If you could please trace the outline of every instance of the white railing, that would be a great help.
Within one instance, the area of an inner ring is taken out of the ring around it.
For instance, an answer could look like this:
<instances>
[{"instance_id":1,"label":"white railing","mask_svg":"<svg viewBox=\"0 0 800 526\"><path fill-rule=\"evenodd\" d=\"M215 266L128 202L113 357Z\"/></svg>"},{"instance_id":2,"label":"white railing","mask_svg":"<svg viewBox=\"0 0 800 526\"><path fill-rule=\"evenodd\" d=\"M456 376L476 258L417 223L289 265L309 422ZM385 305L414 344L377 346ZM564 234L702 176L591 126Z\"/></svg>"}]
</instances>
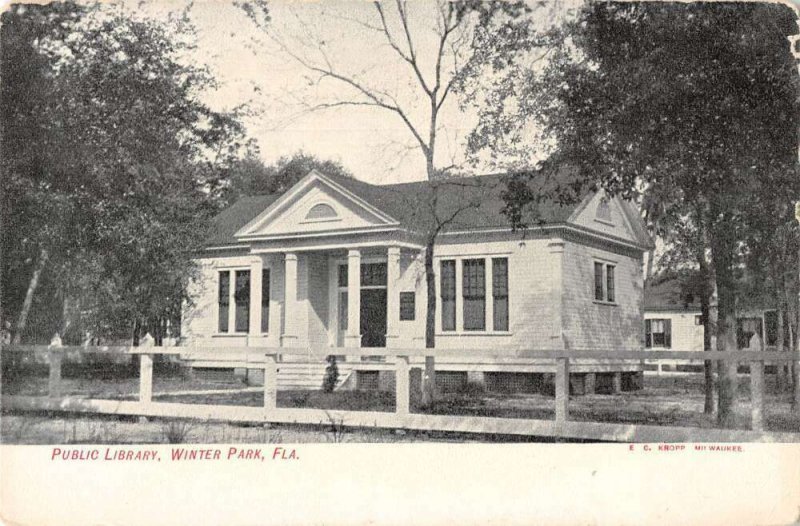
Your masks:
<instances>
[{"instance_id":1,"label":"white railing","mask_svg":"<svg viewBox=\"0 0 800 526\"><path fill-rule=\"evenodd\" d=\"M56 344L3 346L4 351L18 353L47 352L49 357L48 397L5 395L1 398L3 407L14 409L45 409L149 416L312 424L329 422L332 418L342 425L427 430L528 435L595 440L626 441L800 441L800 434L764 432L764 363L798 363L800 352L767 353L751 350L762 348L755 335L750 351L712 352L660 351L601 351L586 349L569 350L483 349L314 348L229 347L218 350L188 347L154 347L151 340L139 347L117 346L82 347ZM599 360L703 360L750 363L752 430L711 429L688 427L619 424L571 421L569 415L570 361L583 359ZM436 357L510 358L552 361L555 369L555 419L547 420L421 414L410 412L410 360L432 355ZM277 377L281 355L295 355L320 360L330 355L365 356L386 356L395 367L395 412L327 411L305 408L279 408L277 404ZM223 362L229 367L264 368L264 408L153 402L153 355L182 355L185 359ZM141 355L138 401L88 400L62 397L61 380L62 357L68 352L134 355Z\"/></svg>"}]
</instances>

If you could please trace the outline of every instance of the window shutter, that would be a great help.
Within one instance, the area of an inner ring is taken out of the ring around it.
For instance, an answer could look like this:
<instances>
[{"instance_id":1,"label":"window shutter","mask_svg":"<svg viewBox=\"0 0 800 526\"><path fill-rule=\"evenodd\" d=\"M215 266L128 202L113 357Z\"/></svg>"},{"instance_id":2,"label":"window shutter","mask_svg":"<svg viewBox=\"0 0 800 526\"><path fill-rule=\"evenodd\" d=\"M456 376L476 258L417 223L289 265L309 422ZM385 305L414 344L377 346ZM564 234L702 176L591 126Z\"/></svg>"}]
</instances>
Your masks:
<instances>
[{"instance_id":1,"label":"window shutter","mask_svg":"<svg viewBox=\"0 0 800 526\"><path fill-rule=\"evenodd\" d=\"M672 347L671 342L671 320L665 320L664 322L665 340L665 347L670 348Z\"/></svg>"},{"instance_id":2,"label":"window shutter","mask_svg":"<svg viewBox=\"0 0 800 526\"><path fill-rule=\"evenodd\" d=\"M651 320L645 320L645 333L646 331L645 346L647 348L651 348L652 346L652 341L651 337L652 331L652 327Z\"/></svg>"}]
</instances>

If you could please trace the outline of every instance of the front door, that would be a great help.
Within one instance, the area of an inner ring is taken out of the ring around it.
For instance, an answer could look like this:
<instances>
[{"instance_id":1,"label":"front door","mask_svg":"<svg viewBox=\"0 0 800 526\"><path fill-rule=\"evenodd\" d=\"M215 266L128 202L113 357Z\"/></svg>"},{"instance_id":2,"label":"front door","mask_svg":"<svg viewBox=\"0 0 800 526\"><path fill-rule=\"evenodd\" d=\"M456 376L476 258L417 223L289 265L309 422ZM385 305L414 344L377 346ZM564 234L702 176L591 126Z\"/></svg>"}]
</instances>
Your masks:
<instances>
[{"instance_id":1,"label":"front door","mask_svg":"<svg viewBox=\"0 0 800 526\"><path fill-rule=\"evenodd\" d=\"M360 330L362 337L362 347L386 347L387 319L387 292L385 288L361 289Z\"/></svg>"}]
</instances>

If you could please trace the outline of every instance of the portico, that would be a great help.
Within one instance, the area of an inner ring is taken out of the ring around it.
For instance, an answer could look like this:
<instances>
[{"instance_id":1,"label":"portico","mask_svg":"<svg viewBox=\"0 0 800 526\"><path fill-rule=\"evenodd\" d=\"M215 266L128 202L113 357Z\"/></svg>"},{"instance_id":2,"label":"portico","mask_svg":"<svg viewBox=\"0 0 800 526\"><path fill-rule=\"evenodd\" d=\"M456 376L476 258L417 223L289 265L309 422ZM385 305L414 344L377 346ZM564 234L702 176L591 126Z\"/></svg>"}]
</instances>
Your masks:
<instances>
[{"instance_id":1,"label":"portico","mask_svg":"<svg viewBox=\"0 0 800 526\"><path fill-rule=\"evenodd\" d=\"M253 249L254 257L250 266L249 326L248 341L250 345L274 345L286 348L295 348L311 345L335 347L397 347L400 343L400 292L415 284L408 279L401 279L401 260L410 261L419 255L419 250L387 243L387 246L371 246L360 248L327 248L318 250L276 251L263 247Z\"/></svg>"}]
</instances>

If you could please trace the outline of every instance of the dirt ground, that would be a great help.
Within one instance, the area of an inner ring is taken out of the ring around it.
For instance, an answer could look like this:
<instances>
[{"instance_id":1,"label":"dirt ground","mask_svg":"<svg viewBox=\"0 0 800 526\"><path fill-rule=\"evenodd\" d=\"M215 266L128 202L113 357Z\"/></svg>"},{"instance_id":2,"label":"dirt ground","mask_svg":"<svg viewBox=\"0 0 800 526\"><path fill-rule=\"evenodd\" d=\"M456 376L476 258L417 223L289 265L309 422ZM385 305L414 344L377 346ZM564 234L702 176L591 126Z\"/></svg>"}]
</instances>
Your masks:
<instances>
[{"instance_id":1,"label":"dirt ground","mask_svg":"<svg viewBox=\"0 0 800 526\"><path fill-rule=\"evenodd\" d=\"M512 440L508 437L463 436L411 432L399 434L391 430L320 428L300 426L251 426L204 422L154 421L141 423L134 418L5 413L0 424L0 437L4 443L167 443L171 441L208 443L227 442L396 442L467 439L481 441ZM646 374L643 389L615 394L574 395L570 397L569 412L570 420L714 428L715 417L703 413L703 379L701 374L673 374L661 376ZM440 414L546 419L554 419L554 398L543 394L498 394L469 389L459 392L442 394L434 405L424 408L412 403L412 411ZM154 379L154 400L179 403L263 406L262 388L248 386L238 380L218 381L166 376ZM370 391L339 391L332 393L317 391L278 391L278 407L333 409L359 411L395 411L394 394ZM99 379L78 377L64 379L64 394L89 398L134 399L138 391L138 378L115 378ZM766 378L765 417L767 431L800 432L800 414L792 410L789 393L777 393L773 375ZM2 385L3 394L46 395L48 379L40 376L17 378ZM738 428L747 429L750 425L749 378L742 374L739 379L736 411Z\"/></svg>"}]
</instances>

